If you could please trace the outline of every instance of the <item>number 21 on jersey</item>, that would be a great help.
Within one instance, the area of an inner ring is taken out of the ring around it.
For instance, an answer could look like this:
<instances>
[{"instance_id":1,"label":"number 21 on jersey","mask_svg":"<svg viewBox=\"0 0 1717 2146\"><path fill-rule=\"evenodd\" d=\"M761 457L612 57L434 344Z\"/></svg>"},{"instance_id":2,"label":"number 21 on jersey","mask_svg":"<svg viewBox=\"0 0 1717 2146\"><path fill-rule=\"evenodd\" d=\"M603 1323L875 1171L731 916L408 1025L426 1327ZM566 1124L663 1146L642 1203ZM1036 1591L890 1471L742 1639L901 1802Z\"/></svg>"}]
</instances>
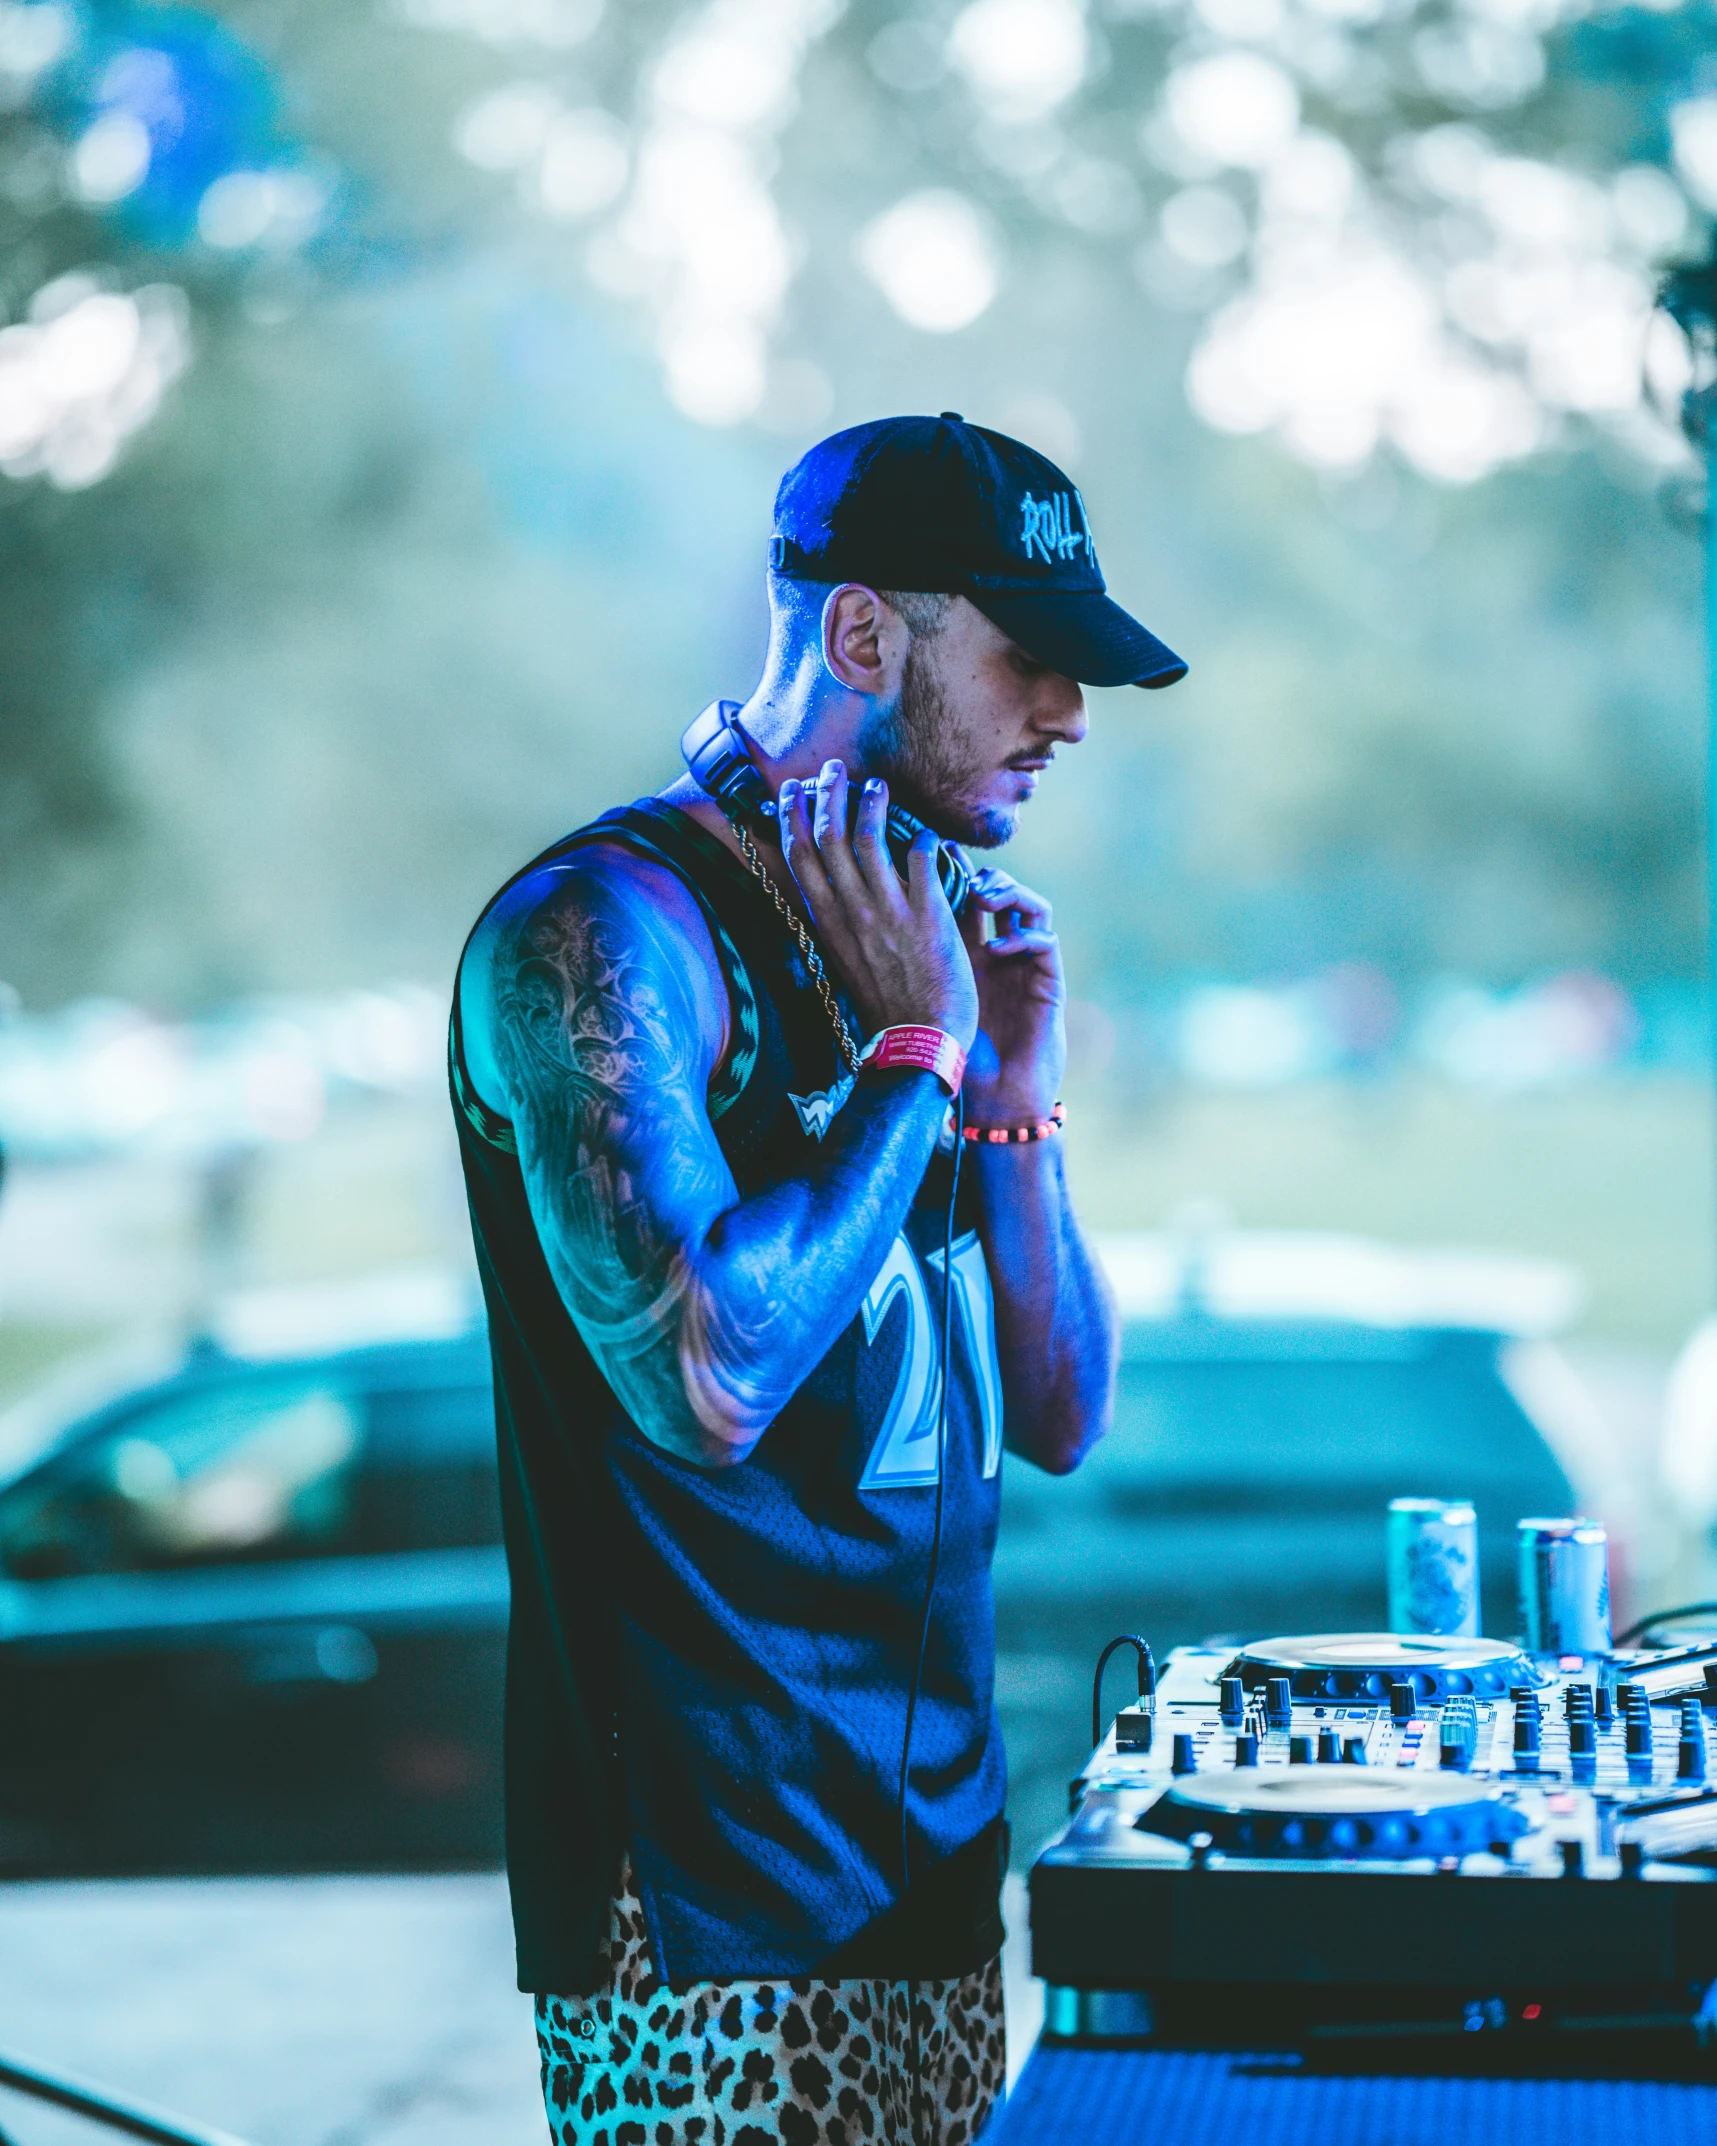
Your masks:
<instances>
[{"instance_id":1,"label":"number 21 on jersey","mask_svg":"<svg viewBox=\"0 0 1717 2146\"><path fill-rule=\"evenodd\" d=\"M905 1341L891 1396L859 1485L863 1490L934 1485L939 1469L940 1337L919 1265L902 1233L861 1303L866 1342L873 1345L899 1296L907 1303ZM983 1443L983 1475L992 1477L1000 1467L1003 1433L1001 1384L996 1346L993 1295L982 1246L974 1230L954 1242L951 1263L955 1314L975 1380ZM940 1273L944 1257L940 1249L929 1255L928 1264Z\"/></svg>"}]
</instances>

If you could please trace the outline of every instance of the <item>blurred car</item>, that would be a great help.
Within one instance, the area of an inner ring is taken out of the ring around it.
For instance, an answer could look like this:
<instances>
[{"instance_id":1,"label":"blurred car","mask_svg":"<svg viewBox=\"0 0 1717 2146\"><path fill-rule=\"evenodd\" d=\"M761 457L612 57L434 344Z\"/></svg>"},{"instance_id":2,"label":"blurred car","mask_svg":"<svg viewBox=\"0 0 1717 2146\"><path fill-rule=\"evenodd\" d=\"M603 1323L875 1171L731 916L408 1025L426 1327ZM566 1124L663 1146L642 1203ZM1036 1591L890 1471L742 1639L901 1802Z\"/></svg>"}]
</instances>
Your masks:
<instances>
[{"instance_id":1,"label":"blurred car","mask_svg":"<svg viewBox=\"0 0 1717 2146\"><path fill-rule=\"evenodd\" d=\"M164 1369L65 1415L37 1402L28 1428L0 1423L0 1441L33 1449L0 1489L0 1870L68 1872L423 1867L500 1859L500 1710L508 1592L499 1521L488 1347L471 1292L431 1277L381 1289L240 1300L213 1334Z\"/></svg>"},{"instance_id":2,"label":"blurred car","mask_svg":"<svg viewBox=\"0 0 1717 2146\"><path fill-rule=\"evenodd\" d=\"M0 1421L0 1868L15 1871L253 1871L488 1864L501 1856L500 1717L508 1586L499 1534L488 1354L474 1299L444 1280L238 1300L196 1349L117 1375L102 1395L51 1393ZM1521 1261L1429 1261L1343 1240L1229 1235L1216 1240L1115 1237L1102 1246L1125 1316L1115 1430L1075 1475L1061 1480L1009 1464L996 1569L1002 1702L1022 1844L1052 1823L1087 1724L1081 1681L1105 1637L1136 1628L1162 1647L1215 1632L1376 1627L1384 1619L1383 1504L1402 1491L1472 1496L1479 1505L1487 1629L1513 1629L1512 1524L1523 1512L1572 1509L1581 1453L1578 1393L1544 1335L1574 1308L1566 1272Z\"/></svg>"},{"instance_id":3,"label":"blurred car","mask_svg":"<svg viewBox=\"0 0 1717 2146\"><path fill-rule=\"evenodd\" d=\"M1018 1470L1008 1482L997 1594L1022 1612L1033 1599L1112 1598L1176 1643L1214 1630L1376 1629L1385 1617L1384 1510L1403 1493L1472 1498L1478 1509L1485 1629L1511 1637L1515 1628L1514 1523L1525 1514L1568 1511L1595 1492L1602 1436L1581 1419L1579 1386L1547 1337L1578 1308L1578 1284L1566 1268L1527 1259L1404 1252L1358 1240L1299 1233L1218 1233L1207 1238L1116 1234L1100 1244L1124 1319L1114 1429L1075 1475L1061 1482Z\"/></svg>"}]
</instances>

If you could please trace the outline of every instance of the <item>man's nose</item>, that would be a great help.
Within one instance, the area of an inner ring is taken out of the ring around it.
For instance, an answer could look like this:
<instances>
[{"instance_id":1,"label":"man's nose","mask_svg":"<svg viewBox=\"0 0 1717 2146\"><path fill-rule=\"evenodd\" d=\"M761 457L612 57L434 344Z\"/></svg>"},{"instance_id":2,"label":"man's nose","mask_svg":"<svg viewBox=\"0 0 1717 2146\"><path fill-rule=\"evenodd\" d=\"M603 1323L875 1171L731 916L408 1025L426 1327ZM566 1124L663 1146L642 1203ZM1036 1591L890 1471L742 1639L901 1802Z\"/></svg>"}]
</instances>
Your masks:
<instances>
[{"instance_id":1,"label":"man's nose","mask_svg":"<svg viewBox=\"0 0 1717 2146\"><path fill-rule=\"evenodd\" d=\"M1053 674L1044 681L1044 689L1033 712L1034 727L1059 741L1071 744L1081 742L1089 731L1089 717L1080 684L1072 678L1059 674Z\"/></svg>"}]
</instances>

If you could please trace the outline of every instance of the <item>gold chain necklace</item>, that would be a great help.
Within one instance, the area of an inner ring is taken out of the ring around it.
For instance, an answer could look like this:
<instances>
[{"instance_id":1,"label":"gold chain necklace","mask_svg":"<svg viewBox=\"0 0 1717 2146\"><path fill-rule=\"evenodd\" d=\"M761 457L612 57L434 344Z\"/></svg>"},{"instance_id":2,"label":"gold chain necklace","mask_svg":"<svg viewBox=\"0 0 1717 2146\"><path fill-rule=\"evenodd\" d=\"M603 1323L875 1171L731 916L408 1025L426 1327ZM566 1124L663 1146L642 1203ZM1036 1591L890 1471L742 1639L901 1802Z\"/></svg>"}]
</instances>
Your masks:
<instances>
[{"instance_id":1,"label":"gold chain necklace","mask_svg":"<svg viewBox=\"0 0 1717 2146\"><path fill-rule=\"evenodd\" d=\"M837 1046L850 1074L856 1075L859 1065L859 1048L842 1013L826 968L807 927L791 907L765 864L750 831L737 817L729 819L747 866L760 881L797 942L835 1032Z\"/></svg>"}]
</instances>

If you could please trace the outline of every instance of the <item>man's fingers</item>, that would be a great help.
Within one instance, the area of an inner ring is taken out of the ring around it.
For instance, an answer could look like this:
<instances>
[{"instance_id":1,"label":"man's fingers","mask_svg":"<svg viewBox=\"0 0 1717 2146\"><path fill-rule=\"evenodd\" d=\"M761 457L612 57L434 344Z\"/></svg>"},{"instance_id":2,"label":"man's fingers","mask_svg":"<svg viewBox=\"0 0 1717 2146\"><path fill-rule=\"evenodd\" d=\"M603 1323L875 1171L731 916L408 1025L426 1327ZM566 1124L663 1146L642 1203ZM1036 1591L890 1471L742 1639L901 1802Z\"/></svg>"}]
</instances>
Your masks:
<instances>
[{"instance_id":1,"label":"man's fingers","mask_svg":"<svg viewBox=\"0 0 1717 2146\"><path fill-rule=\"evenodd\" d=\"M975 877L972 898L976 906L996 916L1016 911L1023 920L1045 929L1051 928L1053 907L1044 897L1016 880L1010 874L993 867L987 867Z\"/></svg>"},{"instance_id":2,"label":"man's fingers","mask_svg":"<svg viewBox=\"0 0 1717 2146\"><path fill-rule=\"evenodd\" d=\"M986 946L985 934L986 914L975 899L968 899L959 912L956 920L958 929L970 955L974 956Z\"/></svg>"},{"instance_id":3,"label":"man's fingers","mask_svg":"<svg viewBox=\"0 0 1717 2146\"><path fill-rule=\"evenodd\" d=\"M825 851L836 832L845 834L846 774L844 763L831 759L825 763L813 787L814 807L814 834L820 851Z\"/></svg>"},{"instance_id":4,"label":"man's fingers","mask_svg":"<svg viewBox=\"0 0 1717 2146\"><path fill-rule=\"evenodd\" d=\"M813 831L823 869L841 901L851 904L864 898L863 883L848 835L849 789L845 763L833 758L824 764L816 789L816 808Z\"/></svg>"},{"instance_id":5,"label":"man's fingers","mask_svg":"<svg viewBox=\"0 0 1717 2146\"><path fill-rule=\"evenodd\" d=\"M949 908L937 869L937 857L941 840L930 828L923 828L913 839L908 852L908 891L913 908L921 911L927 907Z\"/></svg>"},{"instance_id":6,"label":"man's fingers","mask_svg":"<svg viewBox=\"0 0 1717 2146\"><path fill-rule=\"evenodd\" d=\"M988 941L985 950L988 954L1005 957L1021 954L1059 952L1059 938L1054 932L1038 929L1023 929Z\"/></svg>"},{"instance_id":7,"label":"man's fingers","mask_svg":"<svg viewBox=\"0 0 1717 2146\"><path fill-rule=\"evenodd\" d=\"M855 814L851 846L861 874L873 898L896 910L904 904L905 889L888 849L886 837L888 793L885 781L874 777L864 782Z\"/></svg>"},{"instance_id":8,"label":"man's fingers","mask_svg":"<svg viewBox=\"0 0 1717 2146\"><path fill-rule=\"evenodd\" d=\"M804 786L795 779L782 783L778 801L778 825L784 858L815 919L819 913L826 913L831 893L828 877L814 838Z\"/></svg>"}]
</instances>

